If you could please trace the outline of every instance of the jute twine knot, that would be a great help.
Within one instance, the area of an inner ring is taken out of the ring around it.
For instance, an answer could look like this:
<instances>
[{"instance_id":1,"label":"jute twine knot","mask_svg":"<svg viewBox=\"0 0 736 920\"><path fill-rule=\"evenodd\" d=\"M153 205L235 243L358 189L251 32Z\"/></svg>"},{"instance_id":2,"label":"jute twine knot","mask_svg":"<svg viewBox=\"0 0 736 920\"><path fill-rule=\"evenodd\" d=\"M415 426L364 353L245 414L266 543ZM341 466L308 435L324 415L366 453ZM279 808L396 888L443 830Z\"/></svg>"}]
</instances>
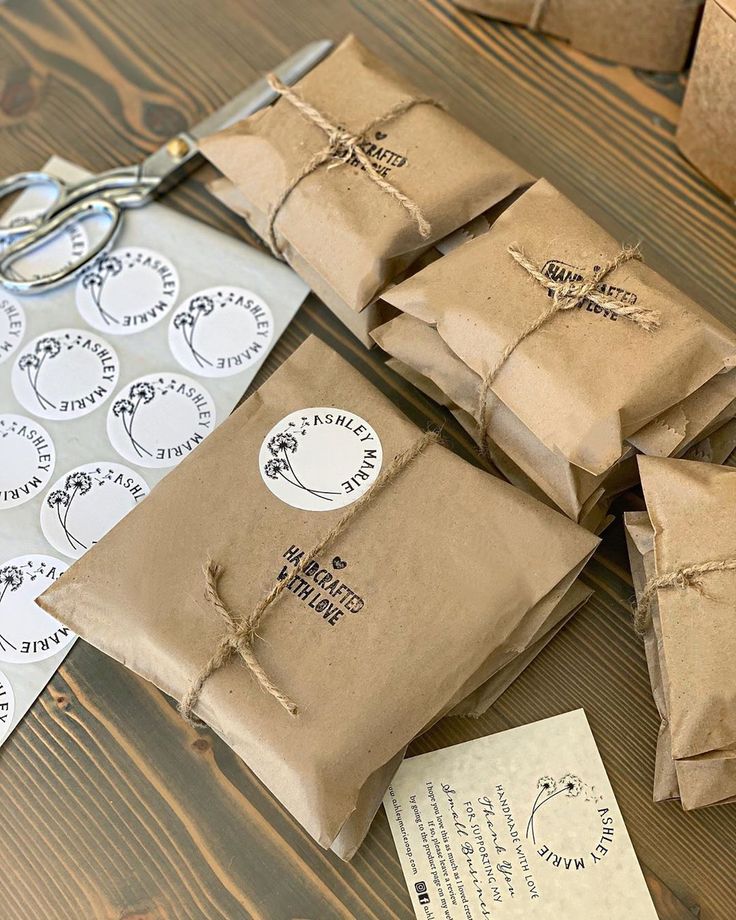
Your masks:
<instances>
[{"instance_id":1,"label":"jute twine knot","mask_svg":"<svg viewBox=\"0 0 736 920\"><path fill-rule=\"evenodd\" d=\"M633 605L634 615L634 629L640 635L644 635L650 619L651 606L658 590L675 587L681 590L692 588L702 591L702 580L703 576L714 572L736 570L736 557L730 557L723 560L716 560L682 567L676 570L649 579L646 584L638 602Z\"/></svg>"},{"instance_id":2,"label":"jute twine knot","mask_svg":"<svg viewBox=\"0 0 736 920\"><path fill-rule=\"evenodd\" d=\"M312 560L323 551L374 498L400 474L402 470L424 451L428 445L439 441L439 433L429 430L405 451L397 455L384 470L370 489L350 506L338 521L300 561L295 567L291 575L275 583L250 614L238 618L223 601L218 590L218 580L224 569L210 558L203 567L205 579L205 597L224 622L226 632L213 654L192 682L179 704L179 711L186 721L196 724L193 713L205 683L215 672L229 663L236 655L240 657L262 689L276 700L292 716L298 716L298 706L269 676L259 662L254 647L264 616L295 576L301 574Z\"/></svg>"},{"instance_id":3,"label":"jute twine knot","mask_svg":"<svg viewBox=\"0 0 736 920\"><path fill-rule=\"evenodd\" d=\"M542 17L546 11L549 0L535 0L528 24L528 29L535 31L539 29Z\"/></svg>"},{"instance_id":4,"label":"jute twine knot","mask_svg":"<svg viewBox=\"0 0 736 920\"><path fill-rule=\"evenodd\" d=\"M431 226L424 216L418 204L408 196L401 192L390 182L379 174L363 148L368 134L379 126L394 119L417 105L425 104L440 107L440 103L429 97L417 96L402 100L382 115L373 119L359 131L351 132L336 124L334 120L300 97L295 91L284 84L275 74L271 73L266 78L271 88L290 103L309 121L317 126L326 134L328 142L325 148L314 155L290 181L279 195L270 210L267 227L267 240L274 255L280 255L275 235L275 224L281 209L293 191L301 181L324 164L330 162L329 168L357 160L366 176L381 190L400 204L415 223L422 238L427 239L431 233Z\"/></svg>"},{"instance_id":5,"label":"jute twine knot","mask_svg":"<svg viewBox=\"0 0 736 920\"><path fill-rule=\"evenodd\" d=\"M611 313L634 322L647 332L653 332L660 324L660 314L656 311L648 310L636 305L626 304L598 290L600 283L612 272L626 262L642 258L637 246L624 246L614 259L597 268L591 276L575 281L557 282L550 278L516 245L510 245L507 250L514 260L539 284L554 294L549 306L507 345L481 383L477 413L481 437L481 450L484 457L490 459L489 413L488 400L492 386L499 373L518 346L527 338L543 326L557 313L578 308L586 299Z\"/></svg>"}]
</instances>

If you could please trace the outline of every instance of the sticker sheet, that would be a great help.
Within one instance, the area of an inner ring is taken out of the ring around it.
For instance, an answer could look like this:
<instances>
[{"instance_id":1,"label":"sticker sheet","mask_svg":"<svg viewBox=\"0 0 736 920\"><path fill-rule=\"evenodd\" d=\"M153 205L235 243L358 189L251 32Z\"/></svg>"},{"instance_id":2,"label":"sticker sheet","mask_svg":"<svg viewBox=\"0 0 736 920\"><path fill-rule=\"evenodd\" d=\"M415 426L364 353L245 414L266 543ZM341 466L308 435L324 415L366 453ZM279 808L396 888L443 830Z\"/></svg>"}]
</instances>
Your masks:
<instances>
[{"instance_id":1,"label":"sticker sheet","mask_svg":"<svg viewBox=\"0 0 736 920\"><path fill-rule=\"evenodd\" d=\"M18 297L0 287L0 745L9 736L70 649L76 636L34 604L36 596L141 501L166 473L189 454L231 412L309 291L288 267L253 248L158 203L126 211L117 240L76 278L47 294ZM69 229L13 267L22 278L64 266L84 251L94 230L93 221ZM27 190L1 218L4 226L40 211L51 192L43 187ZM66 181L83 177L83 170L55 157L44 168Z\"/></svg>"}]
</instances>

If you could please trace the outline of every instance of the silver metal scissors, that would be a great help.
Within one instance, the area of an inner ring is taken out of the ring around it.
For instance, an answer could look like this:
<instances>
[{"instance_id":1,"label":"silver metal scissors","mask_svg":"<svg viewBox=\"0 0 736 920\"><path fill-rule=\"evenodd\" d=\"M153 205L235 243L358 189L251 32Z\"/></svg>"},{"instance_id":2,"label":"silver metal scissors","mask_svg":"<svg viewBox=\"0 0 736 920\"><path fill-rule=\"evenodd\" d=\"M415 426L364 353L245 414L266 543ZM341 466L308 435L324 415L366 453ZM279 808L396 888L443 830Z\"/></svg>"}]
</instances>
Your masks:
<instances>
[{"instance_id":1,"label":"silver metal scissors","mask_svg":"<svg viewBox=\"0 0 736 920\"><path fill-rule=\"evenodd\" d=\"M24 222L0 227L0 237L11 241L0 253L0 284L12 292L23 294L39 293L58 286L77 274L113 241L120 226L124 209L142 206L169 189L197 166L201 158L197 140L231 125L276 100L277 96L262 78L189 131L178 134L138 165L116 168L71 184L44 172L23 172L0 181L0 198L36 185L51 186L56 197L43 212ZM20 278L12 271L13 264L76 222L96 214L107 216L109 223L101 237L76 261L56 271L40 277ZM332 42L324 40L310 43L273 70L287 86L297 81L325 57L332 48Z\"/></svg>"}]
</instances>

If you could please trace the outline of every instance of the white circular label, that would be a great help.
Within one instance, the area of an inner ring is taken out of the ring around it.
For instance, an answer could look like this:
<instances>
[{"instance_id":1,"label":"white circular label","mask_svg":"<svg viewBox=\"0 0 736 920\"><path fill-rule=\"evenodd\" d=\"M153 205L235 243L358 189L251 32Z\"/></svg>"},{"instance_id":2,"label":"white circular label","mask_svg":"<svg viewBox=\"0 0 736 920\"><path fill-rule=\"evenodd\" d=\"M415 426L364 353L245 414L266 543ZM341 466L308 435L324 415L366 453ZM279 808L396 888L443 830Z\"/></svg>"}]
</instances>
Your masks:
<instances>
[{"instance_id":1,"label":"white circular label","mask_svg":"<svg viewBox=\"0 0 736 920\"><path fill-rule=\"evenodd\" d=\"M12 663L19 663L39 661L47 658L64 648L75 638L75 634L68 628L46 613L35 603L35 599L66 570L67 564L53 557L39 554L30 554L14 558L0 565L0 660Z\"/></svg>"},{"instance_id":2,"label":"white circular label","mask_svg":"<svg viewBox=\"0 0 736 920\"><path fill-rule=\"evenodd\" d=\"M20 415L10 414L0 414L0 510L20 505L31 499L45 487L51 478L55 463L55 449L49 434L35 421Z\"/></svg>"},{"instance_id":3,"label":"white circular label","mask_svg":"<svg viewBox=\"0 0 736 920\"><path fill-rule=\"evenodd\" d=\"M94 328L115 335L126 335L146 330L164 318L177 300L179 289L178 273L170 261L155 251L138 247L123 247L104 253L92 262L79 278L76 290L76 303L81 316Z\"/></svg>"},{"instance_id":4,"label":"white circular label","mask_svg":"<svg viewBox=\"0 0 736 920\"><path fill-rule=\"evenodd\" d=\"M19 302L7 292L0 289L0 364L9 358L19 346L25 333L26 326L24 310Z\"/></svg>"},{"instance_id":5,"label":"white circular label","mask_svg":"<svg viewBox=\"0 0 736 920\"><path fill-rule=\"evenodd\" d=\"M265 437L259 453L259 465L263 481L274 495L292 507L312 511L329 511L351 504L367 491L379 475L382 464L382 447L377 433L368 422L348 410L328 407L301 409L283 418Z\"/></svg>"},{"instance_id":6,"label":"white circular label","mask_svg":"<svg viewBox=\"0 0 736 920\"><path fill-rule=\"evenodd\" d=\"M29 411L45 419L58 421L79 418L93 411L108 399L117 384L119 368L116 352L106 341L91 332L73 329L62 329L46 333L29 342L14 363L11 378L13 392L20 403Z\"/></svg>"},{"instance_id":7,"label":"white circular label","mask_svg":"<svg viewBox=\"0 0 736 920\"><path fill-rule=\"evenodd\" d=\"M177 374L150 374L139 378L119 393L108 412L107 429L111 445L125 459L145 467L156 468L172 467L191 452L215 428L216 412L212 397L199 383L186 376Z\"/></svg>"},{"instance_id":8,"label":"white circular label","mask_svg":"<svg viewBox=\"0 0 736 920\"><path fill-rule=\"evenodd\" d=\"M89 242L87 234L81 223L73 223L41 245L13 261L7 274L18 280L30 280L60 271L75 264L89 250ZM27 213L14 217L6 226L19 226L41 213L42 208L37 208ZM0 228L0 252L22 237L9 234L3 235Z\"/></svg>"},{"instance_id":9,"label":"white circular label","mask_svg":"<svg viewBox=\"0 0 736 920\"><path fill-rule=\"evenodd\" d=\"M142 499L148 494L148 486L139 474L120 464L103 462L93 462L79 466L55 482L46 496L41 509L40 522L45 537L54 548L75 559L97 542Z\"/></svg>"},{"instance_id":10,"label":"white circular label","mask_svg":"<svg viewBox=\"0 0 736 920\"><path fill-rule=\"evenodd\" d=\"M249 368L264 358L273 337L273 316L267 304L251 291L231 286L219 286L200 291L183 302L173 315L169 328L169 343L173 356L188 371L207 377L222 377L236 374Z\"/></svg>"},{"instance_id":11,"label":"white circular label","mask_svg":"<svg viewBox=\"0 0 736 920\"><path fill-rule=\"evenodd\" d=\"M12 725L15 707L15 702L13 690L9 680L4 673L0 670L0 744L5 739Z\"/></svg>"}]
</instances>

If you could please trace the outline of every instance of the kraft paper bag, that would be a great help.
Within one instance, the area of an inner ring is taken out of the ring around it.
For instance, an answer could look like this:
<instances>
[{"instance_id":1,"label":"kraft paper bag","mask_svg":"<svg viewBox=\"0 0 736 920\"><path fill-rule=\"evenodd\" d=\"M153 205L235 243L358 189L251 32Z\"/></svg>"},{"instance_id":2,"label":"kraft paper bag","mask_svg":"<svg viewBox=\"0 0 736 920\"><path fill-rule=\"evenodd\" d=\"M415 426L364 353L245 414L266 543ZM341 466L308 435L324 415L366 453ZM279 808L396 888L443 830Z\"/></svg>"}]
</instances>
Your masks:
<instances>
[{"instance_id":1,"label":"kraft paper bag","mask_svg":"<svg viewBox=\"0 0 736 920\"><path fill-rule=\"evenodd\" d=\"M491 459L511 481L524 487L517 479L517 473L510 474L507 462L569 517L579 521L591 496L600 497L610 469L602 476L594 476L572 465L562 456L545 445L491 392L489 396L489 426ZM408 314L403 314L375 330L371 335L381 348L428 379L458 407L475 419L477 415L481 378L459 359L443 340L436 329ZM635 475L625 477L624 488L636 482ZM471 434L479 441L480 435L476 424L471 426ZM630 457L633 452L629 448L619 460L619 464Z\"/></svg>"},{"instance_id":2,"label":"kraft paper bag","mask_svg":"<svg viewBox=\"0 0 736 920\"><path fill-rule=\"evenodd\" d=\"M655 799L679 796L686 810L736 799L736 723L734 719L736 687L732 664L736 644L733 627L736 591L736 570L703 573L699 581L658 588L646 618L645 644L655 698L662 720L658 748ZM647 514L628 515L626 522L637 598L641 601L647 579L678 571L684 566L733 558L736 554L736 528L733 511L736 506L736 469L696 462L639 457Z\"/></svg>"},{"instance_id":3,"label":"kraft paper bag","mask_svg":"<svg viewBox=\"0 0 736 920\"><path fill-rule=\"evenodd\" d=\"M461 460L418 430L353 368L317 339L310 339L131 513L43 595L39 603L89 641L181 701L201 682L194 712L222 736L321 846L330 847L358 806L362 790L417 734L529 647L597 544L594 536L514 488ZM213 669L213 656L232 632L223 618L231 615L241 625L257 610L267 610L252 639L251 654L271 683L268 693L259 684L254 666L234 659ZM222 567L217 584L220 608L207 596L203 568L209 557ZM289 696L299 709L293 716L278 701Z\"/></svg>"},{"instance_id":4,"label":"kraft paper bag","mask_svg":"<svg viewBox=\"0 0 736 920\"><path fill-rule=\"evenodd\" d=\"M331 291L352 310L360 311L373 301L381 289L431 245L532 181L527 173L426 97L351 35L292 89L317 115L307 115L286 98L201 143L204 154L240 191L238 210L260 236L269 241L270 216L277 210L270 242L315 291ZM329 149L330 133L314 122L318 116L342 132L325 161L296 181L316 155ZM370 178L355 149L368 160L376 178L391 186L391 192ZM405 105L410 107L391 116L392 112Z\"/></svg>"},{"instance_id":5,"label":"kraft paper bag","mask_svg":"<svg viewBox=\"0 0 736 920\"><path fill-rule=\"evenodd\" d=\"M709 0L706 4L677 129L676 141L680 150L694 166L732 201L736 200L736 69L733 62L736 55L736 0Z\"/></svg>"},{"instance_id":6,"label":"kraft paper bag","mask_svg":"<svg viewBox=\"0 0 736 920\"><path fill-rule=\"evenodd\" d=\"M630 319L616 315L587 300L578 309L557 314L521 342L504 363L492 384L492 392L546 447L594 476L602 475L623 457L626 438L736 362L736 336L642 262L631 260L617 267L598 285L598 292L631 308L644 309L659 316L660 326L650 332ZM593 277L596 268L611 262L621 251L621 245L543 179L512 204L485 234L461 246L382 295L393 306L435 327L449 348L481 378L485 378L507 348L549 309L552 294L509 254L510 246L521 250L551 284Z\"/></svg>"},{"instance_id":7,"label":"kraft paper bag","mask_svg":"<svg viewBox=\"0 0 736 920\"><path fill-rule=\"evenodd\" d=\"M454 2L464 9L486 16L524 25L570 41L573 47L591 54L634 67L650 70L678 72L685 66L703 0L546 0L459 0Z\"/></svg>"}]
</instances>

